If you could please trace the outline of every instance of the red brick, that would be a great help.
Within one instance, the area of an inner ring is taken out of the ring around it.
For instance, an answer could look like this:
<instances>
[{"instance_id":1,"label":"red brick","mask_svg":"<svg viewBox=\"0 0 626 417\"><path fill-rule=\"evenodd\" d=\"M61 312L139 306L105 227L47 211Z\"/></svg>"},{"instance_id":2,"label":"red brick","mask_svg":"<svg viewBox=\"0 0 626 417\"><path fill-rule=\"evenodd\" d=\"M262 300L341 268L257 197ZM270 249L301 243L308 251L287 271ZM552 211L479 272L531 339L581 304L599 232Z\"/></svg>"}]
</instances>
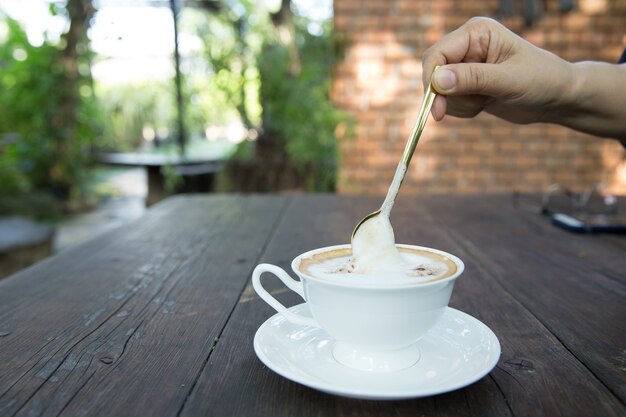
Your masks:
<instances>
[{"instance_id":1,"label":"red brick","mask_svg":"<svg viewBox=\"0 0 626 417\"><path fill-rule=\"evenodd\" d=\"M521 168L527 169L528 168L536 167L538 165L538 161L537 158L521 155L516 158L516 165Z\"/></svg>"},{"instance_id":2,"label":"red brick","mask_svg":"<svg viewBox=\"0 0 626 417\"><path fill-rule=\"evenodd\" d=\"M546 126L537 124L531 125L517 126L518 131L517 135L521 137L533 137L540 138L545 137Z\"/></svg>"},{"instance_id":3,"label":"red brick","mask_svg":"<svg viewBox=\"0 0 626 417\"><path fill-rule=\"evenodd\" d=\"M500 123L502 124L497 124L490 127L487 133L491 139L496 139L501 138L503 139L510 138L513 132L513 126L508 123Z\"/></svg>"},{"instance_id":4,"label":"red brick","mask_svg":"<svg viewBox=\"0 0 626 417\"><path fill-rule=\"evenodd\" d=\"M341 31L348 29L350 25L351 17L346 15L335 15L334 19L333 20L333 28L336 34Z\"/></svg>"},{"instance_id":5,"label":"red brick","mask_svg":"<svg viewBox=\"0 0 626 417\"><path fill-rule=\"evenodd\" d=\"M559 138L568 137L571 133L567 128L555 125L548 125L546 129L546 134L548 137Z\"/></svg>"},{"instance_id":6,"label":"red brick","mask_svg":"<svg viewBox=\"0 0 626 417\"><path fill-rule=\"evenodd\" d=\"M426 47L465 22L473 14L493 14L499 5L499 0L476 2L409 0L335 0L335 26L349 47L333 71L332 99L360 122L354 140L339 140L342 154L338 188L339 192L377 193L385 191L406 137L411 128L421 97L421 55ZM419 147L420 157L415 158L403 192L465 192L523 190L540 191L555 180L572 181L582 185L603 179L614 188L626 189L626 180L616 174L624 151L614 157L611 149L604 149L603 141L553 125L515 126L488 115L482 114L472 120L447 117L440 124L430 120ZM547 2L545 18L527 30L520 15L505 20L506 26L567 59L593 59L614 62L626 45L626 38L623 34L623 23L626 16L626 0L611 1L611 10L590 17L582 12L560 14L556 2ZM368 60L374 65L382 64L378 71L368 72L367 80L357 79L359 66ZM366 46L356 49L361 42Z\"/></svg>"},{"instance_id":7,"label":"red brick","mask_svg":"<svg viewBox=\"0 0 626 417\"><path fill-rule=\"evenodd\" d=\"M481 127L468 123L460 127L459 132L459 137L462 139L482 139L487 136L485 132Z\"/></svg>"},{"instance_id":8,"label":"red brick","mask_svg":"<svg viewBox=\"0 0 626 417\"><path fill-rule=\"evenodd\" d=\"M524 147L524 146L523 142L518 139L517 140L513 139L510 139L506 140L502 140L498 141L498 148L505 152L517 152L521 151Z\"/></svg>"},{"instance_id":9,"label":"red brick","mask_svg":"<svg viewBox=\"0 0 626 417\"><path fill-rule=\"evenodd\" d=\"M335 14L335 17L345 11L349 11L352 12L357 11L362 9L362 0L338 0L333 2L333 6Z\"/></svg>"},{"instance_id":10,"label":"red brick","mask_svg":"<svg viewBox=\"0 0 626 417\"><path fill-rule=\"evenodd\" d=\"M545 153L549 151L551 146L550 143L549 139L545 138L547 139L539 140L532 140L528 141L527 145L527 149L531 152Z\"/></svg>"}]
</instances>

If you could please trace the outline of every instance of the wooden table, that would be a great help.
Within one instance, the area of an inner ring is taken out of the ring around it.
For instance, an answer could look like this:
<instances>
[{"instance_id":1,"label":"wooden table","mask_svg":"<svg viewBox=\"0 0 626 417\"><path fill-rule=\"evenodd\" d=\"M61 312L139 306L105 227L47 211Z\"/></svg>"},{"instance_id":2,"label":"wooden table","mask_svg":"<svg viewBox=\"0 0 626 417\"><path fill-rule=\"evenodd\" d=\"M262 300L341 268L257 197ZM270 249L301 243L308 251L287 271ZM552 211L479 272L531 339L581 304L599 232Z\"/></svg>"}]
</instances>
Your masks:
<instances>
[{"instance_id":1,"label":"wooden table","mask_svg":"<svg viewBox=\"0 0 626 417\"><path fill-rule=\"evenodd\" d=\"M150 207L173 193L166 186L166 178L164 168L170 166L174 173L182 178L182 182L176 191L183 192L208 192L213 191L215 174L223 170L225 165L225 159L216 157L192 156L181 157L180 155L164 154L154 154L135 152L125 153L102 153L97 156L98 162L107 165L126 167L142 167L146 169L148 194L146 200L146 205Z\"/></svg>"},{"instance_id":2,"label":"wooden table","mask_svg":"<svg viewBox=\"0 0 626 417\"><path fill-rule=\"evenodd\" d=\"M398 241L436 247L460 256L467 268L456 287L450 305L480 319L496 333L502 345L502 357L492 373L471 386L447 394L415 400L383 402L352 400L321 393L284 379L265 367L254 354L252 343L256 329L275 312L255 295L248 280L258 262L271 262L287 268L292 258L305 250L347 241L356 221L380 205L381 198L348 197L328 195L254 196L176 196L154 206L143 219L49 259L0 282L0 416L337 416L626 416L626 237L576 235L553 227L546 218L511 207L509 196L451 196L400 198L392 216ZM264 280L284 304L300 303L299 298L270 279Z\"/></svg>"}]
</instances>

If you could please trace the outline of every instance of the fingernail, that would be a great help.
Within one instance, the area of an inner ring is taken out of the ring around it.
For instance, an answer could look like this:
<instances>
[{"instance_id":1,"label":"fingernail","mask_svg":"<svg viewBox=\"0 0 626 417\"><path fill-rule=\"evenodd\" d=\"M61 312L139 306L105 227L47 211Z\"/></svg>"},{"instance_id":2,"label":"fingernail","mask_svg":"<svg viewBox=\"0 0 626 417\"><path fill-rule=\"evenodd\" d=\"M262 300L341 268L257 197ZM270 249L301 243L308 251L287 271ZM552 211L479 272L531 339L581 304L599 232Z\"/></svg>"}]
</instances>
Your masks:
<instances>
[{"instance_id":1,"label":"fingernail","mask_svg":"<svg viewBox=\"0 0 626 417\"><path fill-rule=\"evenodd\" d=\"M433 81L436 88L442 90L447 91L453 89L456 85L456 81L457 81L455 73L449 70L444 69L440 69L435 71L433 75Z\"/></svg>"}]
</instances>

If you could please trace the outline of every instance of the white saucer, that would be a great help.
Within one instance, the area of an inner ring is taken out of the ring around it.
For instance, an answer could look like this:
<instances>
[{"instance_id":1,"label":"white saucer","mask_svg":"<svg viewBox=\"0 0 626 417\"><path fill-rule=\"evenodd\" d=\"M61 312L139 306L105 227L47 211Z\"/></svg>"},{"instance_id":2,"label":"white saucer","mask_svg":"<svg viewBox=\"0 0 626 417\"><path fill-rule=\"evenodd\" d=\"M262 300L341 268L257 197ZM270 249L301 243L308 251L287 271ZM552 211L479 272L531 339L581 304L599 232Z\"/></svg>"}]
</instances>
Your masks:
<instances>
[{"instance_id":1,"label":"white saucer","mask_svg":"<svg viewBox=\"0 0 626 417\"><path fill-rule=\"evenodd\" d=\"M254 340L254 347L257 355L264 364L283 377L320 391L347 397L377 400L392 400L423 397L452 391L474 383L489 373L496 365L500 356L500 344L494 333L480 321L465 313L448 307L441 320L418 343L422 359L409 368L393 372L371 372L355 370L339 363L333 358L332 351L335 341L325 332L318 328L292 324L279 314L272 316L257 331ZM305 303L290 308L294 313L311 316Z\"/></svg>"}]
</instances>

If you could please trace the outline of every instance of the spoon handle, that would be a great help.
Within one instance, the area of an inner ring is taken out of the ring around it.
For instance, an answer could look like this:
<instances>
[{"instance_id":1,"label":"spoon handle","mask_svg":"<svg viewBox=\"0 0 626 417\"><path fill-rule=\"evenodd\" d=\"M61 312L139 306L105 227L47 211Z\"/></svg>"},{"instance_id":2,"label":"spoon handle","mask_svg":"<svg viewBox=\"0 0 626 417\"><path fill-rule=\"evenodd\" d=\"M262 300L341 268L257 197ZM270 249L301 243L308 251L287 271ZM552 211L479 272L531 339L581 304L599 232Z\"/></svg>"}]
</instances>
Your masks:
<instances>
[{"instance_id":1,"label":"spoon handle","mask_svg":"<svg viewBox=\"0 0 626 417\"><path fill-rule=\"evenodd\" d=\"M362 225L368 221L380 215L388 220L397 195L407 170L409 164L427 120L436 95L432 87L430 82L425 92L419 111L417 119L406 145L400 162L399 163L384 201L380 209L367 216L359 222L353 231L352 237L353 242L357 231ZM438 66L434 69L437 70Z\"/></svg>"},{"instance_id":2,"label":"spoon handle","mask_svg":"<svg viewBox=\"0 0 626 417\"><path fill-rule=\"evenodd\" d=\"M407 168L409 164L427 120L436 95L430 82L426 91L421 104L416 122L410 135L404 150L401 160Z\"/></svg>"},{"instance_id":3,"label":"spoon handle","mask_svg":"<svg viewBox=\"0 0 626 417\"><path fill-rule=\"evenodd\" d=\"M432 87L430 82L426 90L419 110L417 119L406 145L400 162L399 163L385 199L379 212L388 217L395 202L400 187L408 169L409 164L427 120L436 95ZM436 72L438 67L434 68Z\"/></svg>"}]
</instances>

